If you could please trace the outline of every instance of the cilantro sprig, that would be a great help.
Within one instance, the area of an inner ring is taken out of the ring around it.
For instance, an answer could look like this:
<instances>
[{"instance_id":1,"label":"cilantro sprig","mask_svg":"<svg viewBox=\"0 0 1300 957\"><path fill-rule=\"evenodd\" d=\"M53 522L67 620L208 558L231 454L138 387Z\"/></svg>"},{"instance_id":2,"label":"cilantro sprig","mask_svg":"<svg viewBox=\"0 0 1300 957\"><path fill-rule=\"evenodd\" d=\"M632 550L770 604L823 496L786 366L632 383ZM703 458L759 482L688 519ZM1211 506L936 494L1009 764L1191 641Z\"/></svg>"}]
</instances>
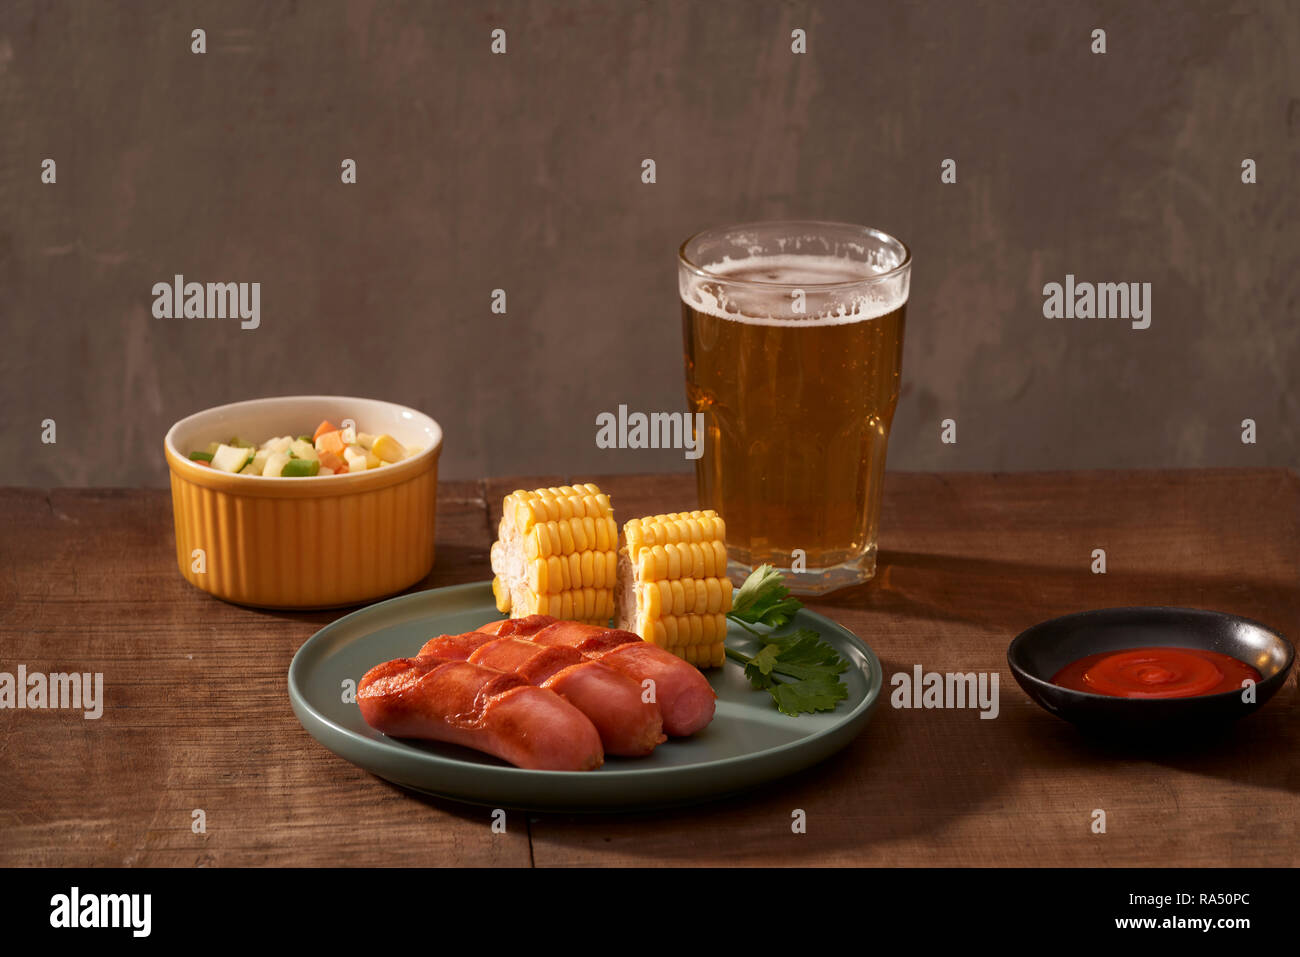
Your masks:
<instances>
[{"instance_id":1,"label":"cilantro sprig","mask_svg":"<svg viewBox=\"0 0 1300 957\"><path fill-rule=\"evenodd\" d=\"M802 607L802 603L790 596L780 572L770 565L764 564L754 569L734 596L729 617L743 624L763 624L773 628L778 628L787 623L795 611Z\"/></svg>"},{"instance_id":2,"label":"cilantro sprig","mask_svg":"<svg viewBox=\"0 0 1300 957\"><path fill-rule=\"evenodd\" d=\"M764 643L755 655L749 656L731 647L726 648L726 655L743 665L745 675L755 690L767 690L782 713L793 716L803 713L832 710L849 695L847 687L839 677L849 666L828 643L822 641L818 633L806 628L799 628L787 635L778 635L753 626L776 630L788 623L802 603L790 596L782 575L770 565L760 565L735 594L728 617Z\"/></svg>"}]
</instances>

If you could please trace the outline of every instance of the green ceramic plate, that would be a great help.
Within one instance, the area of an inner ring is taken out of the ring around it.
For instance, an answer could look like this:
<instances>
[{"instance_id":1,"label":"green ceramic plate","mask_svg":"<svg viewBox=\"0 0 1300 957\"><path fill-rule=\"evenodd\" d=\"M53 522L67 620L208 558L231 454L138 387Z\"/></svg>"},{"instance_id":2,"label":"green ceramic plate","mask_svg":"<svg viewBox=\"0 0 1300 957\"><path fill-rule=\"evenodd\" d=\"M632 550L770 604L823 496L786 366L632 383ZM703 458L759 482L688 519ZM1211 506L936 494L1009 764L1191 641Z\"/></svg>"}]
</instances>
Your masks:
<instances>
[{"instance_id":1,"label":"green ceramic plate","mask_svg":"<svg viewBox=\"0 0 1300 957\"><path fill-rule=\"evenodd\" d=\"M289 668L288 685L293 709L308 732L329 749L362 768L398 784L435 795L488 806L560 811L613 811L684 804L734 792L805 769L848 744L865 725L882 689L881 665L870 648L850 632L819 615L801 609L792 625L816 629L852 665L843 675L850 694L834 712L792 717L777 712L768 693L752 691L737 662L706 673L719 696L714 720L706 729L689 739L670 739L644 759L608 757L603 767L593 773L521 770L484 754L451 745L390 738L368 727L355 703L343 701L345 681L355 683L376 663L416 654L427 638L446 633L464 633L498 617L489 583L436 589L391 599L354 612L320 630L299 649ZM734 623L727 643L752 654L754 640Z\"/></svg>"}]
</instances>

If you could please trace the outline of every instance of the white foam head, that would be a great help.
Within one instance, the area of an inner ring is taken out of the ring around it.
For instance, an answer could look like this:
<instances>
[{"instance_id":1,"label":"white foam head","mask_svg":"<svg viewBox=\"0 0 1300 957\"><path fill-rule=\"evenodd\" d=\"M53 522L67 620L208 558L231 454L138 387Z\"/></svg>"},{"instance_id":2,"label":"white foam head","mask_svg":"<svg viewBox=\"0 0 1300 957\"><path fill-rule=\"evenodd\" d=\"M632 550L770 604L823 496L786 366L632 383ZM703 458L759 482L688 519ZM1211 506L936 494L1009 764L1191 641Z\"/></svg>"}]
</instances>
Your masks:
<instances>
[{"instance_id":1,"label":"white foam head","mask_svg":"<svg viewBox=\"0 0 1300 957\"><path fill-rule=\"evenodd\" d=\"M695 310L729 320L758 325L832 325L853 323L877 318L900 308L908 299L910 268L896 271L901 259L882 255L877 258L855 259L841 256L788 254L757 255L736 259L728 257L695 270L679 272L679 288L682 301ZM792 308L802 290L805 311L797 314Z\"/></svg>"}]
</instances>

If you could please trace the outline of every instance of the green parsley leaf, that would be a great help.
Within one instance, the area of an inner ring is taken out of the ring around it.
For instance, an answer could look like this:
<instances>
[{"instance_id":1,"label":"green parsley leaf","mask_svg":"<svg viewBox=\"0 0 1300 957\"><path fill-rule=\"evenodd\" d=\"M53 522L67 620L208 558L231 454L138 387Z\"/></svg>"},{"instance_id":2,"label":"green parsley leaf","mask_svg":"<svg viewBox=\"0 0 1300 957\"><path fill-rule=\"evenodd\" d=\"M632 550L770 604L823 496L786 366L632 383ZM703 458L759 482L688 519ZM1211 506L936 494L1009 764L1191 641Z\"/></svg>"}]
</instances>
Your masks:
<instances>
[{"instance_id":1,"label":"green parsley leaf","mask_svg":"<svg viewBox=\"0 0 1300 957\"><path fill-rule=\"evenodd\" d=\"M727 615L736 620L753 624L762 624L775 628L785 625L796 610L802 607L802 603L789 595L782 574L772 566L764 564L753 570L745 582L733 597L732 609Z\"/></svg>"},{"instance_id":2,"label":"green parsley leaf","mask_svg":"<svg viewBox=\"0 0 1300 957\"><path fill-rule=\"evenodd\" d=\"M799 628L786 635L764 634L755 630L751 625L765 625L773 629L785 625L802 604L790 596L780 573L768 564L755 569L733 598L733 608L727 615L764 643L760 650L752 657L728 646L726 655L744 665L744 673L754 690L768 690L778 710L788 715L834 710L838 703L848 697L848 688L839 677L850 665L812 629Z\"/></svg>"},{"instance_id":3,"label":"green parsley leaf","mask_svg":"<svg viewBox=\"0 0 1300 957\"><path fill-rule=\"evenodd\" d=\"M848 663L839 657L833 648L808 629L800 629L791 635L775 638L751 658L734 649L728 648L727 655L743 664L745 676L755 690L768 690L781 713L793 716L803 713L832 710L848 696L848 689L838 676L848 668Z\"/></svg>"},{"instance_id":4,"label":"green parsley leaf","mask_svg":"<svg viewBox=\"0 0 1300 957\"><path fill-rule=\"evenodd\" d=\"M819 634L807 628L801 628L786 636L769 635L766 640L780 650L771 669L779 673L798 678L816 677L827 673L836 675L848 670L848 663L839 657L833 646L821 640Z\"/></svg>"},{"instance_id":5,"label":"green parsley leaf","mask_svg":"<svg viewBox=\"0 0 1300 957\"><path fill-rule=\"evenodd\" d=\"M755 669L760 675L765 676L770 674L780 652L780 647L775 644L767 644L761 650L746 666L746 674L754 680L750 673L750 669Z\"/></svg>"},{"instance_id":6,"label":"green parsley leaf","mask_svg":"<svg viewBox=\"0 0 1300 957\"><path fill-rule=\"evenodd\" d=\"M844 700L848 695L847 687L835 676L823 676L819 678L793 682L779 683L768 689L780 711L785 714L796 717L799 713L834 710L840 700Z\"/></svg>"}]
</instances>

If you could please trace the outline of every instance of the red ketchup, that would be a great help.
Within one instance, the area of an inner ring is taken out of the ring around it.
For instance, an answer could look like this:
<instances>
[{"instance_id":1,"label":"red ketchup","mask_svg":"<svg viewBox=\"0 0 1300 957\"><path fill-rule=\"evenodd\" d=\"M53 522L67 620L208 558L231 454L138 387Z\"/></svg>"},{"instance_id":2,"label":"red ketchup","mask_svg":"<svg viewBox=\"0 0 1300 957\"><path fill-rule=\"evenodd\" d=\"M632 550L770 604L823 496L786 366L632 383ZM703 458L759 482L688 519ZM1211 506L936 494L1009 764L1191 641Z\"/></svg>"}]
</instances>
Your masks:
<instances>
[{"instance_id":1,"label":"red ketchup","mask_svg":"<svg viewBox=\"0 0 1300 957\"><path fill-rule=\"evenodd\" d=\"M1052 683L1068 689L1118 697L1137 698L1163 698L1186 697L1238 691L1246 679L1261 681L1261 674L1257 669L1223 653L1203 649L1168 647L1146 647L1091 655L1077 660L1061 669L1052 679Z\"/></svg>"}]
</instances>

